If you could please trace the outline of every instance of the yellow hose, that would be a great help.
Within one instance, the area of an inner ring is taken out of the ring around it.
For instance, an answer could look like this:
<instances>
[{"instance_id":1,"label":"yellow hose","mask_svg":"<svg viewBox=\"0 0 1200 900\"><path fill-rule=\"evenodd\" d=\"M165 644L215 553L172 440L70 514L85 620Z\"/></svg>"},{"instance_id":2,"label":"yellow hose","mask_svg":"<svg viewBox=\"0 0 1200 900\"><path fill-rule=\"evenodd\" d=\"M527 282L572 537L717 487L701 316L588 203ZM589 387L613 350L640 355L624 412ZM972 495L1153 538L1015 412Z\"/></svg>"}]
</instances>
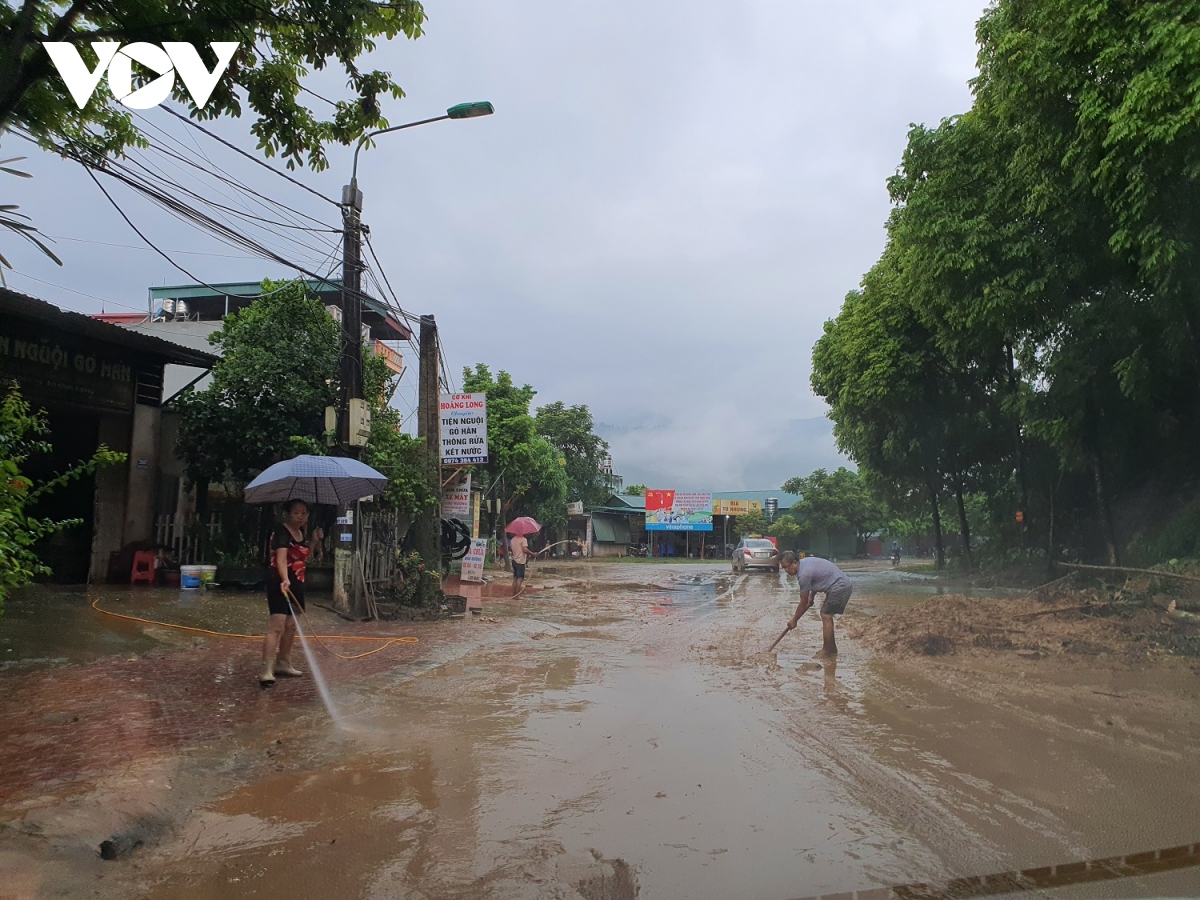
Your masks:
<instances>
[{"instance_id":1,"label":"yellow hose","mask_svg":"<svg viewBox=\"0 0 1200 900\"><path fill-rule=\"evenodd\" d=\"M350 660L362 658L384 650L392 644L414 644L419 642L418 638L409 636L397 637L340 635L318 635L313 631L305 610L301 607L301 612L309 629L309 633L328 653L342 659ZM91 605L94 610L105 615L146 625L151 625L217 637L257 640L263 639L266 635L260 634L256 635L222 632L154 620L113 612L99 607L101 597L96 597ZM338 653L324 644L325 640L341 640L375 642L382 642L382 646L360 654L347 656ZM289 600L299 605L294 596L288 591Z\"/></svg>"}]
</instances>

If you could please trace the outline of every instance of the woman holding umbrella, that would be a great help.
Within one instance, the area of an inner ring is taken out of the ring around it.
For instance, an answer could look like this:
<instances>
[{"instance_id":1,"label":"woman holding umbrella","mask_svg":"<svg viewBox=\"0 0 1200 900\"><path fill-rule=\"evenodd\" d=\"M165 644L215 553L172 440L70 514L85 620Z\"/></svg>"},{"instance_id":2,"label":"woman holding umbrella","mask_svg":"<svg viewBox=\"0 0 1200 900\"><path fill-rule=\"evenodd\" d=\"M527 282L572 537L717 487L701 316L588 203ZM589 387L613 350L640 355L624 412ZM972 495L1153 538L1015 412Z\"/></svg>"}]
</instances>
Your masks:
<instances>
[{"instance_id":1,"label":"woman holding umbrella","mask_svg":"<svg viewBox=\"0 0 1200 900\"><path fill-rule=\"evenodd\" d=\"M283 522L272 533L270 541L270 567L266 587L270 621L263 643L263 668L259 678L260 685L268 686L274 683L277 675L292 677L302 676L303 672L292 665L290 655L296 633L295 612L288 597L294 598L300 609L304 610L304 584L307 560L312 549L304 533L309 517L308 504L299 498L285 502Z\"/></svg>"},{"instance_id":2,"label":"woman holding umbrella","mask_svg":"<svg viewBox=\"0 0 1200 900\"><path fill-rule=\"evenodd\" d=\"M264 686L274 684L276 675L297 676L304 674L291 664L289 656L296 632L295 613L288 595L304 610L304 581L306 565L311 549L304 536L311 502L341 507L386 488L388 481L385 476L360 461L348 458L303 455L273 464L246 486L244 494L247 503L284 503L284 521L272 534L267 589L270 623L263 645L263 668L258 681Z\"/></svg>"}]
</instances>

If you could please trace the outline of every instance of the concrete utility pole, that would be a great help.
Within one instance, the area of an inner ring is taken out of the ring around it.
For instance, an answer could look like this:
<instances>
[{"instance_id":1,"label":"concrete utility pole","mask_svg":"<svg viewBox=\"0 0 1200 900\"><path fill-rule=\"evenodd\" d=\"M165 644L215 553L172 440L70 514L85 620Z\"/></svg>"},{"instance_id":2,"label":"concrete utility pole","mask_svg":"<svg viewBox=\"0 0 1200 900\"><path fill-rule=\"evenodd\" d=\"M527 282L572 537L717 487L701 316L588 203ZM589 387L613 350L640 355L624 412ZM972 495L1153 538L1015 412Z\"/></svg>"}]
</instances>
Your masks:
<instances>
[{"instance_id":1,"label":"concrete utility pole","mask_svg":"<svg viewBox=\"0 0 1200 900\"><path fill-rule=\"evenodd\" d=\"M356 174L342 192L343 230L343 273L340 301L342 320L343 350L341 355L340 374L341 389L337 432L338 442L347 454L356 458L360 455L362 449L351 442L351 409L354 400L362 400L363 392L362 367L362 345L361 256L362 234L361 217L363 194L358 188Z\"/></svg>"},{"instance_id":2,"label":"concrete utility pole","mask_svg":"<svg viewBox=\"0 0 1200 900\"><path fill-rule=\"evenodd\" d=\"M428 460L428 478L438 500L437 509L413 523L416 530L416 546L427 567L440 571L441 559L441 461L439 351L437 326L433 315L423 315L420 319L420 343L418 418L418 438L424 439Z\"/></svg>"}]
</instances>

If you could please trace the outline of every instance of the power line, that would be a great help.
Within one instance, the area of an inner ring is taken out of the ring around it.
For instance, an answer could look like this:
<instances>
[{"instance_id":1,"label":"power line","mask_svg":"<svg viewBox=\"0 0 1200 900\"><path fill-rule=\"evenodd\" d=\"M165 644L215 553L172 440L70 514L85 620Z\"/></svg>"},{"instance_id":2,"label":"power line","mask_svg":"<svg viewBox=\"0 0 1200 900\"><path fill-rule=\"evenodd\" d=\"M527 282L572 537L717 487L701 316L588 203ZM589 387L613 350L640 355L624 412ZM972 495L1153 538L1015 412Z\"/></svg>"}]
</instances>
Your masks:
<instances>
[{"instance_id":1,"label":"power line","mask_svg":"<svg viewBox=\"0 0 1200 900\"><path fill-rule=\"evenodd\" d=\"M143 308L133 306L104 298L51 282L14 270L9 273L20 277L81 296L100 301L103 304L107 304L116 305L142 313L147 311Z\"/></svg>"},{"instance_id":2,"label":"power line","mask_svg":"<svg viewBox=\"0 0 1200 900\"><path fill-rule=\"evenodd\" d=\"M280 201L262 194L251 188L226 170L212 162L196 143L196 152L203 158L210 168L206 168L202 165L159 144L151 144L149 148L197 169L227 184L251 195L280 210L327 228L331 227L321 220L295 209ZM153 129L164 137L178 145L186 152L191 152L189 148L168 132L144 116L137 114L146 126Z\"/></svg>"},{"instance_id":3,"label":"power line","mask_svg":"<svg viewBox=\"0 0 1200 900\"><path fill-rule=\"evenodd\" d=\"M142 240L172 266L202 286L209 288L219 295L228 296L233 296L198 277L175 261L165 252L146 237L99 181L92 167L85 164L85 170L90 177L118 213ZM294 268L304 274L314 278L319 282L328 283L327 278L307 270L280 257L270 254L276 261ZM330 254L331 258L336 252L336 248L334 252ZM117 177L112 173L108 173L113 177Z\"/></svg>"},{"instance_id":4,"label":"power line","mask_svg":"<svg viewBox=\"0 0 1200 900\"><path fill-rule=\"evenodd\" d=\"M340 208L341 204L329 198L312 188L267 164L262 160L245 151L228 141L205 128L198 123L165 106L163 109L170 114L222 144L271 172L331 204Z\"/></svg>"},{"instance_id":5,"label":"power line","mask_svg":"<svg viewBox=\"0 0 1200 900\"><path fill-rule=\"evenodd\" d=\"M41 234L54 241L66 241L141 251L149 251L150 247L130 245L57 235ZM167 252L185 255L190 255L236 259L256 259L260 257L244 254L228 254L212 253L201 251L188 251L172 249Z\"/></svg>"}]
</instances>

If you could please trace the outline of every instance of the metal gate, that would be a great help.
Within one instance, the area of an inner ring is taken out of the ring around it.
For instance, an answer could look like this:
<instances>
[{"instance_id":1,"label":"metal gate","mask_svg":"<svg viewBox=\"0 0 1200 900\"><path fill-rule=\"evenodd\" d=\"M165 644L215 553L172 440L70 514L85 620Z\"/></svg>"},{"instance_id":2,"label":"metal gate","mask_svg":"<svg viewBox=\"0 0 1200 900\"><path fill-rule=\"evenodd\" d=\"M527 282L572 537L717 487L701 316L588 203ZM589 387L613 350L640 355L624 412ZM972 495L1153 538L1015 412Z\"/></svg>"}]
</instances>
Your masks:
<instances>
[{"instance_id":1,"label":"metal gate","mask_svg":"<svg viewBox=\"0 0 1200 900\"><path fill-rule=\"evenodd\" d=\"M365 509L360 508L356 516L355 539L351 561L354 590L350 593L357 599L361 595L366 614L371 618L378 618L376 600L378 593L393 586L402 542L411 523L410 519L393 510Z\"/></svg>"}]
</instances>

